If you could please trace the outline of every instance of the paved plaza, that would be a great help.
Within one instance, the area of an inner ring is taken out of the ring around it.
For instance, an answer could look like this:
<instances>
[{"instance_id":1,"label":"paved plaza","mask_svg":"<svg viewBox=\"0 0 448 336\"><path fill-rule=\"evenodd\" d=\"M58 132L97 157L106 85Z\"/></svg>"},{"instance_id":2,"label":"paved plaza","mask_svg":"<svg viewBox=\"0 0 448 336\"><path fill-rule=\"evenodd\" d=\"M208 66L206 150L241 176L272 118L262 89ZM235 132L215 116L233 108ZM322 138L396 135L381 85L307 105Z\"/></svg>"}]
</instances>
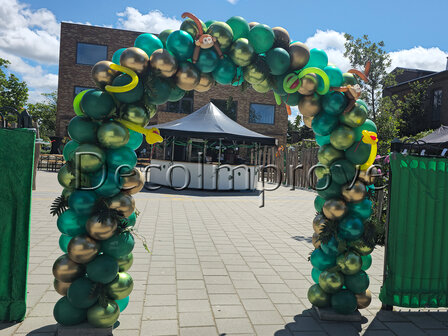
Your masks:
<instances>
[{"instance_id":1,"label":"paved plaza","mask_svg":"<svg viewBox=\"0 0 448 336\"><path fill-rule=\"evenodd\" d=\"M308 257L313 248L311 243L312 223L315 213L313 205L315 193L301 190L292 191L283 187L273 192L266 192L266 206L259 209L260 199L257 193L227 193L175 192L168 190L156 192L142 192L135 196L137 207L141 214L138 218L136 227L140 234L146 237L151 253L147 253L137 238L134 253L134 264L130 271L135 283L129 306L120 316L120 326L114 331L114 335L132 336L137 335L225 336L240 335L278 336L397 335L448 335L448 314L446 310L423 312L405 310L397 312L380 311L381 303L378 298L382 278L383 248L374 249L372 266L369 270L373 300L369 308L361 311L364 317L360 323L337 322L323 322L316 318L307 299L307 291L312 283ZM0 324L0 335L53 335L57 328L52 313L54 303L61 297L53 289L52 264L61 253L58 244L59 233L56 226L56 218L49 215L50 204L61 191L55 173L37 172L37 191L33 191L30 260L28 282L27 318L20 324Z\"/></svg>"}]
</instances>

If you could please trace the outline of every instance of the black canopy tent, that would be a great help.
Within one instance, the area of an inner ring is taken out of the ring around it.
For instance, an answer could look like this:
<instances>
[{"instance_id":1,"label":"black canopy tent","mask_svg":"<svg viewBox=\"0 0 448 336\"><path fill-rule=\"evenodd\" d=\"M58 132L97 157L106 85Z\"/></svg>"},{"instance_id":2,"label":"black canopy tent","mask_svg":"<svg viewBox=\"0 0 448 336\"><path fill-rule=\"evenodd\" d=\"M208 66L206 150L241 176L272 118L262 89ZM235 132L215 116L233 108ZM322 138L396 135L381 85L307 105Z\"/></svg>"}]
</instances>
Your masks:
<instances>
[{"instance_id":1,"label":"black canopy tent","mask_svg":"<svg viewBox=\"0 0 448 336\"><path fill-rule=\"evenodd\" d=\"M432 133L428 135L421 139L421 141L423 141L427 144L441 144L439 145L447 144L448 146L448 126L446 126L442 125L441 127L437 129Z\"/></svg>"},{"instance_id":2,"label":"black canopy tent","mask_svg":"<svg viewBox=\"0 0 448 336\"><path fill-rule=\"evenodd\" d=\"M435 130L430 134L418 140L411 138L407 139L403 142L397 141L393 141L391 145L392 151L396 151L400 152L405 150L409 153L417 155L435 156L439 156L446 157L448 154L448 126L443 125Z\"/></svg>"}]
</instances>

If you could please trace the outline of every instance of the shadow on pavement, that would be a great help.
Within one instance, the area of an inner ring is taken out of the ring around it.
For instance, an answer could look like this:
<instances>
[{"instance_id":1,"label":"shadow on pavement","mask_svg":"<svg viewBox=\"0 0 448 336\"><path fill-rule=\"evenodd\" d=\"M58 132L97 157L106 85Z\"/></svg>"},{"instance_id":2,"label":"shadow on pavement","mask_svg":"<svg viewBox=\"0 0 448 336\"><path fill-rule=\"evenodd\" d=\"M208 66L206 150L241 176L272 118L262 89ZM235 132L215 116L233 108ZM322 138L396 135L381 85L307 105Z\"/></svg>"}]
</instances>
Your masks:
<instances>
[{"instance_id":1,"label":"shadow on pavement","mask_svg":"<svg viewBox=\"0 0 448 336\"><path fill-rule=\"evenodd\" d=\"M313 242L312 241L312 237L300 236L295 236L291 237L291 238L297 241L305 241L309 243Z\"/></svg>"}]
</instances>

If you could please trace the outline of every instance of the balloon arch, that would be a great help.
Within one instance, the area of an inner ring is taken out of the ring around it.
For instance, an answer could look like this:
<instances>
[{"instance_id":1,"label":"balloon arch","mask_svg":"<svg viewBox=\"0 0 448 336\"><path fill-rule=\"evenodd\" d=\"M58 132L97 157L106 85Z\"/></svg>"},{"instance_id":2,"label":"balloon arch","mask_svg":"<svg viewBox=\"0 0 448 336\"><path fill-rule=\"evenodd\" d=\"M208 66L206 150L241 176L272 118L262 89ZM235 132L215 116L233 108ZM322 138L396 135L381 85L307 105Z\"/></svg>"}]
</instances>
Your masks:
<instances>
[{"instance_id":1,"label":"balloon arch","mask_svg":"<svg viewBox=\"0 0 448 336\"><path fill-rule=\"evenodd\" d=\"M329 62L324 50L310 49L301 42L291 42L288 32L281 27L271 28L265 24L247 23L242 17L232 17L226 22L208 21L204 23L189 13L183 13L184 20L179 30L165 30L157 36L149 33L138 36L133 47L123 48L115 52L111 61L100 61L92 68L92 77L98 88L84 91L76 96L73 104L76 115L69 123L68 132L71 139L62 152L67 163L58 172L58 181L64 188L62 195L56 199L51 212L58 216L57 225L61 233L59 244L64 254L55 261L53 268L55 290L63 296L54 306L54 318L62 325L75 325L87 321L95 327L111 327L117 322L120 312L126 308L133 285L132 277L127 273L133 262L134 230L137 213L132 195L140 191L144 184L144 178L136 167L137 159L134 151L141 145L144 133L149 144L163 141L156 129L144 129L157 110L157 106L168 101L178 101L189 91L205 92L217 84L250 87L262 94L273 90L277 104L285 103L288 110L290 106L298 106L306 125L313 128L320 148L318 155L321 166L317 170L319 191L314 203L318 213L313 222L313 244L316 249L311 255L312 278L316 283L309 288L308 299L316 307L330 307L339 313L347 314L370 304L369 279L365 271L371 264L371 253L374 246L367 236L368 219L372 212L372 203L367 197L367 185L373 182L366 170L371 166L376 155L376 125L367 119L367 105L359 99L361 92L358 80L368 81L369 63L364 71L351 70L346 74Z\"/></svg>"}]
</instances>

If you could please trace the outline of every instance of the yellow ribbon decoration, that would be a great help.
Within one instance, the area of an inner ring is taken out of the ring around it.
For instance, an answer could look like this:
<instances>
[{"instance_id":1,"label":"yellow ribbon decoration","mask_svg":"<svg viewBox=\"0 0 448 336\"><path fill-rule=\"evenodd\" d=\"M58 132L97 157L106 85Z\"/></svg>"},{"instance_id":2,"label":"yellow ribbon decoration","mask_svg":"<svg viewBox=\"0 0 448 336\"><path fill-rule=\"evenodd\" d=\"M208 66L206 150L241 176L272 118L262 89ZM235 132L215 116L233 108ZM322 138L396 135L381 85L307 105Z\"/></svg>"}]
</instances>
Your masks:
<instances>
[{"instance_id":1,"label":"yellow ribbon decoration","mask_svg":"<svg viewBox=\"0 0 448 336\"><path fill-rule=\"evenodd\" d=\"M139 79L136 73L130 69L117 64L111 63L109 67L114 70L116 70L124 73L130 76L132 80L130 83L122 86L118 86L106 85L105 88L106 91L114 93L121 93L130 91L136 87L139 81Z\"/></svg>"},{"instance_id":2,"label":"yellow ribbon decoration","mask_svg":"<svg viewBox=\"0 0 448 336\"><path fill-rule=\"evenodd\" d=\"M160 135L159 129L155 128L147 129L145 128L128 121L120 119L119 119L117 120L116 120L129 129L142 134L145 135L147 143L152 145L159 142L163 142L163 138Z\"/></svg>"},{"instance_id":3,"label":"yellow ribbon decoration","mask_svg":"<svg viewBox=\"0 0 448 336\"><path fill-rule=\"evenodd\" d=\"M374 162L376 158L377 152L377 143L378 141L377 134L374 132L363 130L362 133L363 134L362 141L367 144L371 144L371 149L369 157L367 161L362 165L361 165L360 169L364 171L368 169Z\"/></svg>"}]
</instances>

